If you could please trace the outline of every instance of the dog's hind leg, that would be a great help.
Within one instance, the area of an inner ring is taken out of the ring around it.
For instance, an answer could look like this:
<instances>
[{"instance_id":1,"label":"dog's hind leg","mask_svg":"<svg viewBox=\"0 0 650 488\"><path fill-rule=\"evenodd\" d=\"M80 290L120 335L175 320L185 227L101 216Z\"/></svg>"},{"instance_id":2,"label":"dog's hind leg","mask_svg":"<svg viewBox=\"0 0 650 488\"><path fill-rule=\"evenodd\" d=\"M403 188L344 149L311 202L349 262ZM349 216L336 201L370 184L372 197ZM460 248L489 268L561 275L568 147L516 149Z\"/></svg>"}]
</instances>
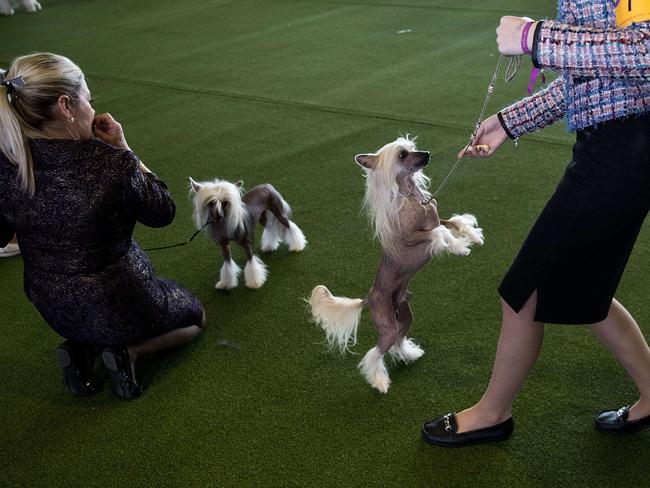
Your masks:
<instances>
[{"instance_id":1,"label":"dog's hind leg","mask_svg":"<svg viewBox=\"0 0 650 488\"><path fill-rule=\"evenodd\" d=\"M273 213L267 210L268 211L263 212L259 222L264 226L264 228L261 239L261 248L262 252L268 252L275 251L279 246L282 241L283 235L285 231L275 217Z\"/></svg>"},{"instance_id":2,"label":"dog's hind leg","mask_svg":"<svg viewBox=\"0 0 650 488\"><path fill-rule=\"evenodd\" d=\"M247 262L244 269L244 274L245 282L247 287L256 289L262 287L266 280L268 272L265 264L258 257L254 255L251 241L248 241L243 244L247 257Z\"/></svg>"},{"instance_id":3,"label":"dog's hind leg","mask_svg":"<svg viewBox=\"0 0 650 488\"><path fill-rule=\"evenodd\" d=\"M296 252L301 251L305 248L307 241L301 229L293 222L290 219L292 211L288 203L282 197L279 192L275 191L273 195L269 200L269 207L267 213L267 219L272 224L277 225L275 232L288 246L290 251Z\"/></svg>"},{"instance_id":4,"label":"dog's hind leg","mask_svg":"<svg viewBox=\"0 0 650 488\"><path fill-rule=\"evenodd\" d=\"M368 299L372 320L379 334L378 345L369 350L359 364L359 369L369 384L382 393L387 393L390 385L390 380L387 368L384 362L384 356L396 342L399 336L399 329L395 312L390 295L385 295L375 290L371 290Z\"/></svg>"},{"instance_id":5,"label":"dog's hind leg","mask_svg":"<svg viewBox=\"0 0 650 488\"><path fill-rule=\"evenodd\" d=\"M238 283L238 276L241 270L237 264L232 259L229 243L225 244L222 244L222 252L224 260L220 273L219 281L215 285L215 289L232 289L236 287Z\"/></svg>"},{"instance_id":6,"label":"dog's hind leg","mask_svg":"<svg viewBox=\"0 0 650 488\"><path fill-rule=\"evenodd\" d=\"M407 291L401 299L397 309L397 321L399 329L399 336L396 343L389 349L390 355L396 360L408 363L415 361L421 357L424 353L420 346L411 339L406 336L409 330L413 321L413 314L409 303L410 293Z\"/></svg>"},{"instance_id":7,"label":"dog's hind leg","mask_svg":"<svg viewBox=\"0 0 650 488\"><path fill-rule=\"evenodd\" d=\"M0 0L0 15L2 15L9 16L14 15L15 12L10 2L10 0Z\"/></svg>"}]
</instances>

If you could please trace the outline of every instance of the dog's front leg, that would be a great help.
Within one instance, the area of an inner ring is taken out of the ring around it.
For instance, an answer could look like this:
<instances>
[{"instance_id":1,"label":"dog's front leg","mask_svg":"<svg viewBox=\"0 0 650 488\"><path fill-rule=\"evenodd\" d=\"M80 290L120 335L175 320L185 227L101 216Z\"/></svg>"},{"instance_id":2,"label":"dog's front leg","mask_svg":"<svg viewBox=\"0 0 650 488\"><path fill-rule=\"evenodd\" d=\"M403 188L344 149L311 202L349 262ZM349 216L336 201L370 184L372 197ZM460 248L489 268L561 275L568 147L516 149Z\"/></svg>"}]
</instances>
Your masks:
<instances>
[{"instance_id":1,"label":"dog's front leg","mask_svg":"<svg viewBox=\"0 0 650 488\"><path fill-rule=\"evenodd\" d=\"M238 276L241 270L237 264L232 259L229 242L221 243L221 247L224 260L220 273L219 281L215 285L215 289L232 289L236 287L238 283Z\"/></svg>"},{"instance_id":2,"label":"dog's front leg","mask_svg":"<svg viewBox=\"0 0 650 488\"><path fill-rule=\"evenodd\" d=\"M441 219L440 223L450 230L455 237L467 237L473 244L482 245L484 244L483 230L479 228L475 216L468 214L464 214L462 215L454 215L448 220Z\"/></svg>"},{"instance_id":3,"label":"dog's front leg","mask_svg":"<svg viewBox=\"0 0 650 488\"><path fill-rule=\"evenodd\" d=\"M406 246L410 247L419 245L419 244L431 242L433 238L433 233L432 235L433 228L428 230L417 230L412 232L407 238L405 242Z\"/></svg>"},{"instance_id":4,"label":"dog's front leg","mask_svg":"<svg viewBox=\"0 0 650 488\"><path fill-rule=\"evenodd\" d=\"M253 253L252 239L246 239L242 244L246 253L247 258L247 262L244 269L244 274L245 282L247 287L256 289L261 287L266 281L268 272L266 266L261 259L260 259Z\"/></svg>"}]
</instances>

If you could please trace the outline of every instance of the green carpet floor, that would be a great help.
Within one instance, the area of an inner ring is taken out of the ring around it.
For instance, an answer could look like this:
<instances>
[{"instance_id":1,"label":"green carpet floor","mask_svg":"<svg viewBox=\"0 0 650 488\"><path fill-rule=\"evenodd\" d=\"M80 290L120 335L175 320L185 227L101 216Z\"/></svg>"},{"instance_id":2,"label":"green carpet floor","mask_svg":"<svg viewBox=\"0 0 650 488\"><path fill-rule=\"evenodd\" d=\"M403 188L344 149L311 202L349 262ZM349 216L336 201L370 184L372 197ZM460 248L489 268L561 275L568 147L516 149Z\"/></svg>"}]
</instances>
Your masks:
<instances>
[{"instance_id":1,"label":"green carpet floor","mask_svg":"<svg viewBox=\"0 0 650 488\"><path fill-rule=\"evenodd\" d=\"M175 223L161 230L136 227L136 239L145 247L176 243L193 232L187 179L243 179L247 187L270 181L285 195L310 243L301 255L283 250L263 257L271 273L263 289L217 292L213 287L222 260L214 245L202 237L186 248L150 254L160 275L183 282L204 302L210 327L198 341L181 350L140 361L139 377L149 388L141 400L121 402L105 391L93 399L76 399L65 393L53 351L60 342L23 295L21 258L0 260L2 332L0 352L0 487L119 486L314 487L647 486L648 433L625 438L596 433L592 419L598 410L636 400L636 390L626 374L584 328L548 326L541 358L515 404L516 434L505 443L450 450L431 447L419 439L421 421L476 402L488 382L499 331L500 308L496 287L570 158L572 137L560 125L506 146L491 160L464 162L439 198L440 213L474 212L486 233L486 244L466 258L449 257L433 261L413 279L414 337L427 351L415 365L390 367L394 383L387 396L374 392L357 373L356 364L377 338L365 314L354 354L343 357L324 351L322 332L309 322L303 300L317 284L326 284L336 295L365 296L381 256L360 208L365 181L352 156L376 149L403 133L417 134L420 147L432 151L432 163L426 171L436 185L450 168L471 131L497 58L494 31L501 15L554 16L555 1L452 0L181 0L43 0L40 14L0 18L0 67L25 52L50 51L67 55L85 70L98 113L108 111L121 121L132 149L169 184L179 207ZM643 230L617 295L650 334L648 304L650 237ZM527 67L509 86L499 81L489 113L525 94Z\"/></svg>"}]
</instances>

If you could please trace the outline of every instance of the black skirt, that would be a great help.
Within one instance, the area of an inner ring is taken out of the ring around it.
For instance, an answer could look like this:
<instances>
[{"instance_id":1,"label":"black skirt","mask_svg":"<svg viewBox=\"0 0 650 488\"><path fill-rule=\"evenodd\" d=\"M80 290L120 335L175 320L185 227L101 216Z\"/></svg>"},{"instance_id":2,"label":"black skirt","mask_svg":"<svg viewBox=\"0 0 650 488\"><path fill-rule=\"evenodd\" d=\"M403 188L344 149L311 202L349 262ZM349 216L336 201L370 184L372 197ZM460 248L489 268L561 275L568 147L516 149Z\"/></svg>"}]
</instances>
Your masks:
<instances>
[{"instance_id":1,"label":"black skirt","mask_svg":"<svg viewBox=\"0 0 650 488\"><path fill-rule=\"evenodd\" d=\"M563 324L592 324L606 319L614 295L639 232L650 207L650 114L639 117L615 120L578 131L573 156L555 192L536 221L521 249L499 287L500 296L518 313L533 292L537 289L537 306L535 316L536 321Z\"/></svg>"}]
</instances>

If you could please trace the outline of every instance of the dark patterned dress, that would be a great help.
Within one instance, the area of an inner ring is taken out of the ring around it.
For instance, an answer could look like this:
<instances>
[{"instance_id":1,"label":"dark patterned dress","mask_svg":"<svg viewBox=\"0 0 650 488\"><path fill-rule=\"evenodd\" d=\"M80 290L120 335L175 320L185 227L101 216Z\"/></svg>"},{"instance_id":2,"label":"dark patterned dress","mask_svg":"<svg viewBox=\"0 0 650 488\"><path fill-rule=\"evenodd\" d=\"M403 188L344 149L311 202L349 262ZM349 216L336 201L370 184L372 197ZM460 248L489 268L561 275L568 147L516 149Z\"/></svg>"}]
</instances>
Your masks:
<instances>
[{"instance_id":1,"label":"dark patterned dress","mask_svg":"<svg viewBox=\"0 0 650 488\"><path fill-rule=\"evenodd\" d=\"M107 345L122 345L154 337L178 328L200 323L203 311L200 302L184 288L169 280L156 278L152 263L131 237L136 221L151 227L162 227L171 223L175 214L175 206L165 184L153 174L143 174L139 169L139 160L132 152L116 148L94 139L84 141L36 139L30 142L36 185L35 195L31 198L19 189L15 168L0 152L0 247L9 241L15 230L24 261L24 287L27 295L49 325L63 337L83 343Z\"/></svg>"}]
</instances>

